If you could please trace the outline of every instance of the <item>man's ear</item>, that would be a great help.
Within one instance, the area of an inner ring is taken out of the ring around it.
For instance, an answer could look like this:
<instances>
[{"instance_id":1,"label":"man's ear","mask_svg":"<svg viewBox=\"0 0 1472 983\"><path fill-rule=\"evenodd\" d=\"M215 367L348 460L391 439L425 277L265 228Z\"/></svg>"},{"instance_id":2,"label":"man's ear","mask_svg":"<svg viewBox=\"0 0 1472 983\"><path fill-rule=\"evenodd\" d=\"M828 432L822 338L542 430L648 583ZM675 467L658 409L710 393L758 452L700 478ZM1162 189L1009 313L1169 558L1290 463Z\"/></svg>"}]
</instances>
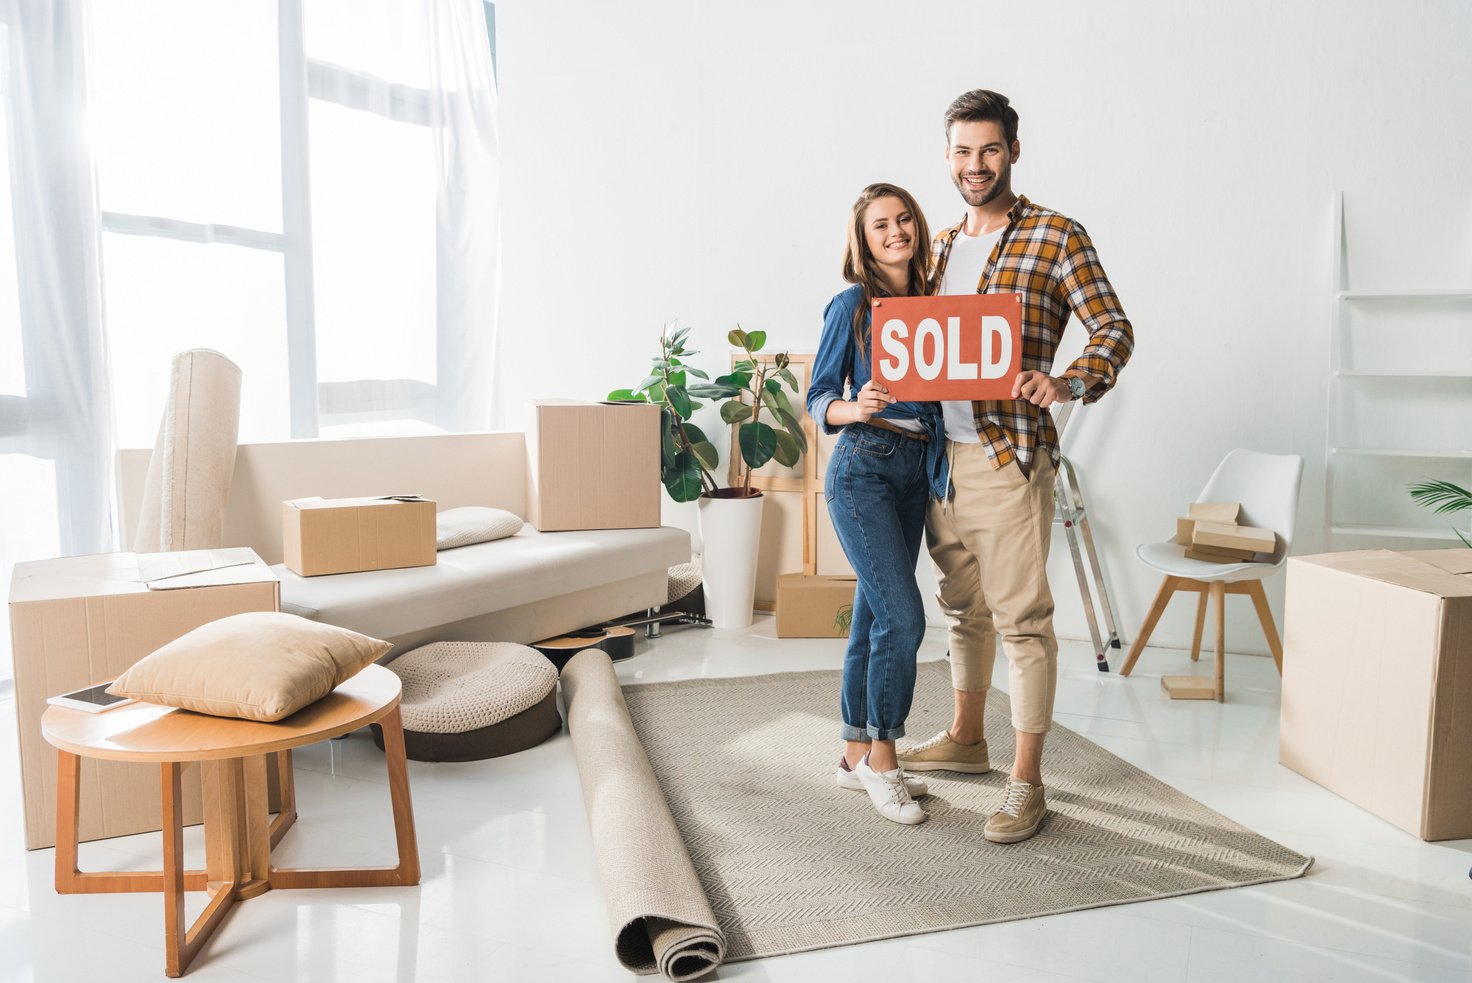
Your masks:
<instances>
[{"instance_id":1,"label":"man's ear","mask_svg":"<svg viewBox=\"0 0 1472 983\"><path fill-rule=\"evenodd\" d=\"M1011 145L1011 158L1014 163L1020 156L1020 143L1018 140L1014 140Z\"/></svg>"}]
</instances>

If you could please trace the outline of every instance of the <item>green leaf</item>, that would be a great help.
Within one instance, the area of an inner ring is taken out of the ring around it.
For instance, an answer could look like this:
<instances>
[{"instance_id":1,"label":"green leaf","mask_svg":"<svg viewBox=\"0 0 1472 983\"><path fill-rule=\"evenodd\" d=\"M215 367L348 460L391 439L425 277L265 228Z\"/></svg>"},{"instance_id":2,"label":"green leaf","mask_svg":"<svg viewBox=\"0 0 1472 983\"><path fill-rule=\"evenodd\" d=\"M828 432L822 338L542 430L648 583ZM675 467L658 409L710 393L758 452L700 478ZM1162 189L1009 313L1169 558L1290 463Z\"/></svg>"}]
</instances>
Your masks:
<instances>
[{"instance_id":1,"label":"green leaf","mask_svg":"<svg viewBox=\"0 0 1472 983\"><path fill-rule=\"evenodd\" d=\"M651 402L657 402L662 403L666 402L664 382L660 381L653 384L647 387L647 391Z\"/></svg>"},{"instance_id":2,"label":"green leaf","mask_svg":"<svg viewBox=\"0 0 1472 983\"><path fill-rule=\"evenodd\" d=\"M663 382L663 374L652 374L644 379L636 388L636 391L650 390L655 385Z\"/></svg>"},{"instance_id":3,"label":"green leaf","mask_svg":"<svg viewBox=\"0 0 1472 983\"><path fill-rule=\"evenodd\" d=\"M609 401L633 401L642 402L646 401L643 395L631 389L616 389L609 393L606 399Z\"/></svg>"},{"instance_id":4,"label":"green leaf","mask_svg":"<svg viewBox=\"0 0 1472 983\"><path fill-rule=\"evenodd\" d=\"M748 335L741 328L737 327L728 332L728 341L733 347L744 348Z\"/></svg>"},{"instance_id":5,"label":"green leaf","mask_svg":"<svg viewBox=\"0 0 1472 983\"><path fill-rule=\"evenodd\" d=\"M679 452L679 445L674 428L674 412L667 406L662 408L662 436L661 445L662 467L666 469L672 467Z\"/></svg>"},{"instance_id":6,"label":"green leaf","mask_svg":"<svg viewBox=\"0 0 1472 983\"><path fill-rule=\"evenodd\" d=\"M769 378L764 381L764 387L768 392L776 393L780 391L781 385L777 379Z\"/></svg>"},{"instance_id":7,"label":"green leaf","mask_svg":"<svg viewBox=\"0 0 1472 983\"><path fill-rule=\"evenodd\" d=\"M1411 496L1416 503L1424 507L1432 508L1435 514L1443 514L1472 509L1472 492L1449 481L1425 481L1409 487Z\"/></svg>"},{"instance_id":8,"label":"green leaf","mask_svg":"<svg viewBox=\"0 0 1472 983\"><path fill-rule=\"evenodd\" d=\"M684 367L685 372L692 376L696 377L703 380L708 380L709 378L707 374L702 370L688 365Z\"/></svg>"},{"instance_id":9,"label":"green leaf","mask_svg":"<svg viewBox=\"0 0 1472 983\"><path fill-rule=\"evenodd\" d=\"M674 465L666 469L663 475L663 482L672 499L677 502L693 501L701 495L700 467L690 453L682 451L677 456Z\"/></svg>"},{"instance_id":10,"label":"green leaf","mask_svg":"<svg viewBox=\"0 0 1472 983\"><path fill-rule=\"evenodd\" d=\"M772 392L764 389L761 395L763 404L775 415L780 414L781 408Z\"/></svg>"},{"instance_id":11,"label":"green leaf","mask_svg":"<svg viewBox=\"0 0 1472 983\"><path fill-rule=\"evenodd\" d=\"M748 419L752 416L752 408L747 404L734 399L721 406L720 414L724 422L732 424Z\"/></svg>"},{"instance_id":12,"label":"green leaf","mask_svg":"<svg viewBox=\"0 0 1472 983\"><path fill-rule=\"evenodd\" d=\"M774 359L776 365L779 370L785 370L790 363L790 359L788 353L783 352L775 354Z\"/></svg>"},{"instance_id":13,"label":"green leaf","mask_svg":"<svg viewBox=\"0 0 1472 983\"><path fill-rule=\"evenodd\" d=\"M758 330L747 333L748 350L755 352L760 351L765 344L767 339L767 335L765 331Z\"/></svg>"},{"instance_id":14,"label":"green leaf","mask_svg":"<svg viewBox=\"0 0 1472 983\"><path fill-rule=\"evenodd\" d=\"M690 326L677 330L671 338L669 343L671 347L680 346L688 336L691 330Z\"/></svg>"},{"instance_id":15,"label":"green leaf","mask_svg":"<svg viewBox=\"0 0 1472 983\"><path fill-rule=\"evenodd\" d=\"M779 410L777 414L786 429L798 445L802 452L806 453L808 448L807 440L800 422L791 413Z\"/></svg>"},{"instance_id":16,"label":"green leaf","mask_svg":"<svg viewBox=\"0 0 1472 983\"><path fill-rule=\"evenodd\" d=\"M671 386L684 387L686 382L686 373L682 370L671 371L668 377L668 381Z\"/></svg>"},{"instance_id":17,"label":"green leaf","mask_svg":"<svg viewBox=\"0 0 1472 983\"><path fill-rule=\"evenodd\" d=\"M686 391L692 395L713 399L728 398L738 395L741 391L738 387L718 382L714 384L691 384L686 387Z\"/></svg>"},{"instance_id":18,"label":"green leaf","mask_svg":"<svg viewBox=\"0 0 1472 983\"><path fill-rule=\"evenodd\" d=\"M651 361L652 367L657 370L664 370L671 367L669 362L662 358L656 358Z\"/></svg>"},{"instance_id":19,"label":"green leaf","mask_svg":"<svg viewBox=\"0 0 1472 983\"><path fill-rule=\"evenodd\" d=\"M686 436L692 444L697 444L705 442L709 442L709 439L699 427L691 423L687 422L682 425Z\"/></svg>"},{"instance_id":20,"label":"green leaf","mask_svg":"<svg viewBox=\"0 0 1472 983\"><path fill-rule=\"evenodd\" d=\"M774 430L776 441L776 448L773 455L778 462L787 467L792 467L796 465L801 457L801 453L796 442L789 432L785 430Z\"/></svg>"},{"instance_id":21,"label":"green leaf","mask_svg":"<svg viewBox=\"0 0 1472 983\"><path fill-rule=\"evenodd\" d=\"M777 444L776 430L766 424L758 422L742 424L739 430L739 442L743 459L749 468L759 468L770 460L775 452Z\"/></svg>"},{"instance_id":22,"label":"green leaf","mask_svg":"<svg viewBox=\"0 0 1472 983\"><path fill-rule=\"evenodd\" d=\"M789 388L795 393L797 392L799 387L797 379L790 369L784 366L778 370L777 374L782 380L786 382Z\"/></svg>"},{"instance_id":23,"label":"green leaf","mask_svg":"<svg viewBox=\"0 0 1472 983\"><path fill-rule=\"evenodd\" d=\"M671 384L666 391L666 395L672 408L682 419L690 417L692 411L691 400L685 389L678 385Z\"/></svg>"},{"instance_id":24,"label":"green leaf","mask_svg":"<svg viewBox=\"0 0 1472 983\"><path fill-rule=\"evenodd\" d=\"M733 364L733 374L738 373L743 373L749 376L755 372L757 367L755 362L750 359L741 359Z\"/></svg>"},{"instance_id":25,"label":"green leaf","mask_svg":"<svg viewBox=\"0 0 1472 983\"><path fill-rule=\"evenodd\" d=\"M718 451L714 444L708 441L701 441L693 444L692 448L694 455L698 461L706 470L713 471L718 465Z\"/></svg>"}]
</instances>

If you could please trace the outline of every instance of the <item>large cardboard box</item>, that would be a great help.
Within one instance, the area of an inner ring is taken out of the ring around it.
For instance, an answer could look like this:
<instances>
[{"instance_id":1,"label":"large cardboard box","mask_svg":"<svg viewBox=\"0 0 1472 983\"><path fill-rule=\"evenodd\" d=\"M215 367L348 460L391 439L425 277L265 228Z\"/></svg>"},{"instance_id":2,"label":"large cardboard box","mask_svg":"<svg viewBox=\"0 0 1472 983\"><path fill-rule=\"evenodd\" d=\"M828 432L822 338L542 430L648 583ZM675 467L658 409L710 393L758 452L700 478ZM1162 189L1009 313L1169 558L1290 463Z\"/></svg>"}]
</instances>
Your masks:
<instances>
[{"instance_id":1,"label":"large cardboard box","mask_svg":"<svg viewBox=\"0 0 1472 983\"><path fill-rule=\"evenodd\" d=\"M528 462L527 519L539 531L656 527L660 525L660 408L649 404L591 403L566 400L540 400L529 406L526 434Z\"/></svg>"},{"instance_id":2,"label":"large cardboard box","mask_svg":"<svg viewBox=\"0 0 1472 983\"><path fill-rule=\"evenodd\" d=\"M9 599L27 849L54 846L57 753L41 736L40 721L48 697L114 678L143 657L200 625L237 613L278 610L280 583L250 548L153 554L114 553L18 563L14 568ZM162 828L158 766L82 759L79 838L89 840L157 830ZM200 822L198 769L186 767L185 820Z\"/></svg>"},{"instance_id":3,"label":"large cardboard box","mask_svg":"<svg viewBox=\"0 0 1472 983\"><path fill-rule=\"evenodd\" d=\"M1472 837L1472 549L1401 552L1370 550L1291 558L1288 562L1279 761L1306 777L1424 840Z\"/></svg>"},{"instance_id":4,"label":"large cardboard box","mask_svg":"<svg viewBox=\"0 0 1472 983\"><path fill-rule=\"evenodd\" d=\"M413 496L326 499L312 498L287 501L282 504L283 560L287 568L302 576L311 576L432 565L436 564L436 503Z\"/></svg>"},{"instance_id":5,"label":"large cardboard box","mask_svg":"<svg viewBox=\"0 0 1472 983\"><path fill-rule=\"evenodd\" d=\"M856 587L856 577L791 573L777 576L776 633L778 638L834 638L849 637Z\"/></svg>"}]
</instances>

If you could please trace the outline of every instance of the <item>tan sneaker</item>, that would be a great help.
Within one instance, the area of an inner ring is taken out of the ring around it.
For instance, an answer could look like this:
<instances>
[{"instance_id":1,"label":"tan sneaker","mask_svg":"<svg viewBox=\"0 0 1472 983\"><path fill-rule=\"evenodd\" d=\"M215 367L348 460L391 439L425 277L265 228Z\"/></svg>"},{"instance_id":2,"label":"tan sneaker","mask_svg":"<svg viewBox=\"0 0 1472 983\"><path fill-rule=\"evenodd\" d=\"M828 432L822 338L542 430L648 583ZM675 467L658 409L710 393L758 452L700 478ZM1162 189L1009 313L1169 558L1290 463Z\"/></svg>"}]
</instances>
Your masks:
<instances>
[{"instance_id":1,"label":"tan sneaker","mask_svg":"<svg viewBox=\"0 0 1472 983\"><path fill-rule=\"evenodd\" d=\"M1002 808L988 819L984 831L985 839L995 843L1014 843L1030 838L1035 834L1046 812L1044 787L1009 778Z\"/></svg>"},{"instance_id":2,"label":"tan sneaker","mask_svg":"<svg viewBox=\"0 0 1472 983\"><path fill-rule=\"evenodd\" d=\"M948 731L943 731L930 739L919 744L898 750L898 762L904 770L911 772L938 771L944 770L969 774L984 774L991 770L987 744L985 740L969 745L960 744L952 740Z\"/></svg>"}]
</instances>

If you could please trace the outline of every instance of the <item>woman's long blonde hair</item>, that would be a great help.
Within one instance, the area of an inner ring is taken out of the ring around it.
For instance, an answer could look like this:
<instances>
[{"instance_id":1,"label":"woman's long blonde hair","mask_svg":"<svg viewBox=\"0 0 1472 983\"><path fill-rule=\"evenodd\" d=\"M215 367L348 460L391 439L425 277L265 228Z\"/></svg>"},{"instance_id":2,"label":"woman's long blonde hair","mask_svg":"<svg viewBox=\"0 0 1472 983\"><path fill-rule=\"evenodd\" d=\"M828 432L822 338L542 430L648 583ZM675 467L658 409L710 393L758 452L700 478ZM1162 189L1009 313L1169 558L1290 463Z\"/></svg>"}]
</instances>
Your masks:
<instances>
[{"instance_id":1,"label":"woman's long blonde hair","mask_svg":"<svg viewBox=\"0 0 1472 983\"><path fill-rule=\"evenodd\" d=\"M914 250L909 266L906 294L912 297L931 293L930 273L931 259L929 230L923 213L912 195L898 186L887 183L876 183L865 187L853 205L842 265L842 274L845 281L862 287L861 303L855 309L853 321L854 336L861 354L867 349L868 341L863 326L875 298L889 296L890 292L879 275L877 264L868 246L864 230L864 217L869 205L881 197L894 197L899 199L915 219L915 237Z\"/></svg>"}]
</instances>

